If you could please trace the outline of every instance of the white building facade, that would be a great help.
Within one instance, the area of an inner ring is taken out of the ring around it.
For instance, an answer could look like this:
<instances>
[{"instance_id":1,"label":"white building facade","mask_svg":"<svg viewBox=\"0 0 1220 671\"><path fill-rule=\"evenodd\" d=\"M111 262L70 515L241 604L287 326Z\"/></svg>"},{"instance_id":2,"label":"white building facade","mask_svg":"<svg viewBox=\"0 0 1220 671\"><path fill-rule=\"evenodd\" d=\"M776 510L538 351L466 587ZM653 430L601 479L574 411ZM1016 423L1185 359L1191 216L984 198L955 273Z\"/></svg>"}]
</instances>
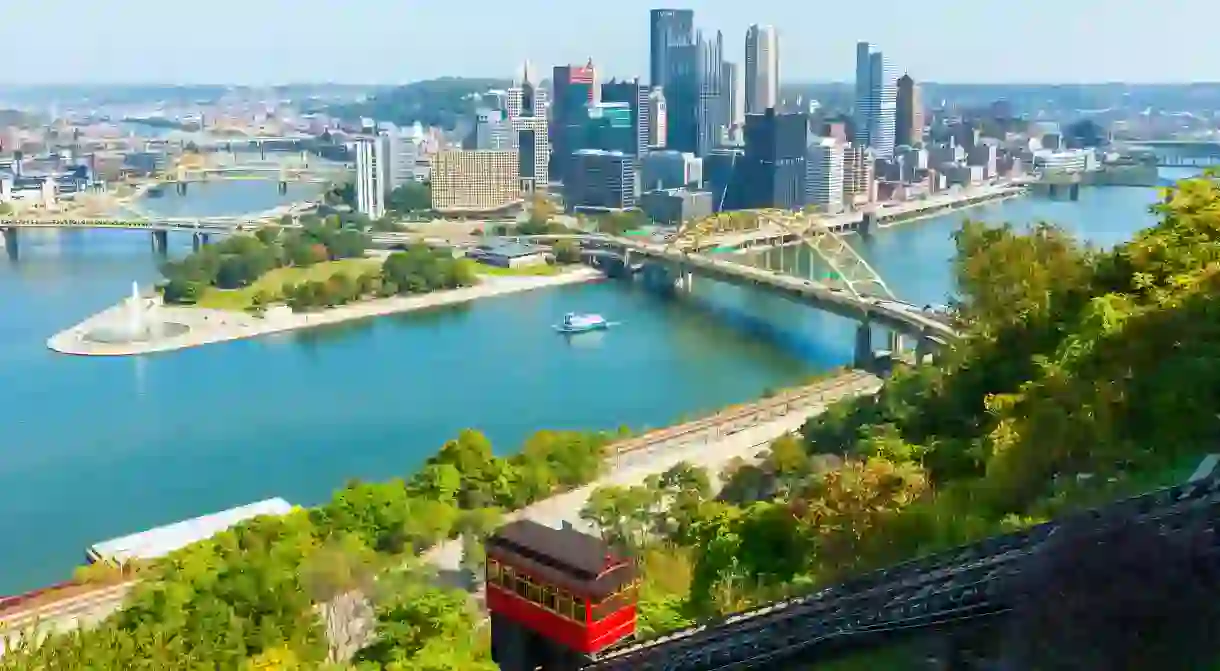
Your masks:
<instances>
[{"instance_id":1,"label":"white building facade","mask_svg":"<svg viewBox=\"0 0 1220 671\"><path fill-rule=\"evenodd\" d=\"M808 148L806 163L807 204L812 205L825 212L837 212L842 209L844 201L844 148L833 138L820 137L813 139Z\"/></svg>"},{"instance_id":2,"label":"white building facade","mask_svg":"<svg viewBox=\"0 0 1220 671\"><path fill-rule=\"evenodd\" d=\"M389 160L386 141L384 137L358 139L355 146L356 172L356 192L357 210L371 219L380 219L385 213L386 177L388 173Z\"/></svg>"}]
</instances>

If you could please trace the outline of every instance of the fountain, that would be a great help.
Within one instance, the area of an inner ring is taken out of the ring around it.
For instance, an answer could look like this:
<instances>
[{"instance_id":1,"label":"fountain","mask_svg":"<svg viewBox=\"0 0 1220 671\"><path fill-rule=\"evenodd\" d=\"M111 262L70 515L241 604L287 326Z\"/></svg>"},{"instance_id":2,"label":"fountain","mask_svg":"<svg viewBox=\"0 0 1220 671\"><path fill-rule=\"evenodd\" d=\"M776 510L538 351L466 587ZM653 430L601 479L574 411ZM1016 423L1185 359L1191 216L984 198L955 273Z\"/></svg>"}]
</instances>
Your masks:
<instances>
[{"instance_id":1,"label":"fountain","mask_svg":"<svg viewBox=\"0 0 1220 671\"><path fill-rule=\"evenodd\" d=\"M181 335L189 330L188 326L155 318L154 313L155 308L150 309L145 303L139 292L138 282L133 281L131 294L121 310L116 311L109 323L103 324L85 333L83 339L99 343L110 344L144 343Z\"/></svg>"}]
</instances>

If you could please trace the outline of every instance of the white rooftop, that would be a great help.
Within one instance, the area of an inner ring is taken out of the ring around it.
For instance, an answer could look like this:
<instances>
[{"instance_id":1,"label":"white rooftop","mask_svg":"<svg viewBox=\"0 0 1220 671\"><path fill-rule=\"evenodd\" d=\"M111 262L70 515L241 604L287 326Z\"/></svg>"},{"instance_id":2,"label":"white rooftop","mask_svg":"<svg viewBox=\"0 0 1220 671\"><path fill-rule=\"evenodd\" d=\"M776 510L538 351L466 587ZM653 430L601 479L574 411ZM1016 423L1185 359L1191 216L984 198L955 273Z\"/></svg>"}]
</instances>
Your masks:
<instances>
[{"instance_id":1,"label":"white rooftop","mask_svg":"<svg viewBox=\"0 0 1220 671\"><path fill-rule=\"evenodd\" d=\"M121 564L133 560L145 560L159 558L188 545L206 539L243 521L262 515L285 515L293 509L286 500L277 497L215 513L94 544L89 549L89 554L96 560Z\"/></svg>"}]
</instances>

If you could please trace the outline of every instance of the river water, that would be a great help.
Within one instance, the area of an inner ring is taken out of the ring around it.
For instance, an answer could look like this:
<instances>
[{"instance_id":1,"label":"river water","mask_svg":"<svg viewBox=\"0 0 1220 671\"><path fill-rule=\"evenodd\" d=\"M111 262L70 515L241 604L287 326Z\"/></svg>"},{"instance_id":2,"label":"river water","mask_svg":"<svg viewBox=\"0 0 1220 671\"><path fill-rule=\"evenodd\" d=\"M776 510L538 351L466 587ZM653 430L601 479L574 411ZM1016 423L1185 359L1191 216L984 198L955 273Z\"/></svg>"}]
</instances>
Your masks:
<instances>
[{"instance_id":1,"label":"river water","mask_svg":"<svg viewBox=\"0 0 1220 671\"><path fill-rule=\"evenodd\" d=\"M147 233L111 231L22 232L20 262L0 262L0 595L64 579L92 542L272 496L303 504L317 503L348 478L383 479L407 473L465 426L484 430L502 452L514 449L523 437L540 428L657 427L696 413L757 397L765 390L850 361L852 323L756 291L696 280L696 300L667 299L615 281L563 287L354 324L137 358L73 358L46 351L45 338L128 294L132 280L151 282L158 276ZM951 234L964 216L960 213L879 231L858 246L900 297L919 304L943 302L950 289ZM970 210L970 216L994 222L1051 220L1103 245L1119 241L1154 221L1146 209L1157 197L1152 189L1085 189L1078 204L1021 198ZM265 210L281 203L273 182L223 182L146 203L160 213L206 216ZM549 328L567 311L597 312L623 324L613 330L564 341ZM171 253L189 252L190 236L170 234Z\"/></svg>"}]
</instances>

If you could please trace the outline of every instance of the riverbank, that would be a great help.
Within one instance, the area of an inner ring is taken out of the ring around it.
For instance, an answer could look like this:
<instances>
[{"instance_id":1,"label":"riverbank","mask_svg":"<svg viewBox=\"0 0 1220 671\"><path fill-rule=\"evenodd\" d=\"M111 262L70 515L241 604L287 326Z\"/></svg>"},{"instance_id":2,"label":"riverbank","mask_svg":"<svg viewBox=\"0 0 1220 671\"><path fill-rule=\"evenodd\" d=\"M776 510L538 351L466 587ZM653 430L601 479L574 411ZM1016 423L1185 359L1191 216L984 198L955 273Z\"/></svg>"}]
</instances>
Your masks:
<instances>
[{"instance_id":1,"label":"riverbank","mask_svg":"<svg viewBox=\"0 0 1220 671\"><path fill-rule=\"evenodd\" d=\"M185 329L182 333L142 342L105 343L87 338L91 332L125 322L128 303L124 301L92 316L76 325L51 337L46 344L49 349L64 354L87 356L126 356L170 351L303 329L337 324L540 289L586 282L603 277L600 272L585 267L552 276L483 276L477 286L426 294L370 300L315 312L293 313L283 310L273 310L263 316L186 306L153 305L148 312L157 323L176 325L172 330Z\"/></svg>"},{"instance_id":2,"label":"riverbank","mask_svg":"<svg viewBox=\"0 0 1220 671\"><path fill-rule=\"evenodd\" d=\"M956 212L993 204L1012 199L1028 196L1026 189L998 191L981 195L967 194L960 196L958 202L943 209L927 212L922 212L913 216L885 221L879 221L876 225L876 229L886 229L920 221L950 215Z\"/></svg>"},{"instance_id":3,"label":"riverbank","mask_svg":"<svg viewBox=\"0 0 1220 671\"><path fill-rule=\"evenodd\" d=\"M566 524L586 533L599 534L579 514L598 487L613 486L626 487L640 485L649 477L684 462L707 470L715 488L719 486L719 473L733 460L754 461L776 438L798 430L809 417L820 414L835 401L880 391L882 380L862 371L848 371L834 377L770 398L719 412L707 417L656 431L610 446L606 475L586 485L554 495L506 516L504 522L526 518L557 529ZM460 539L441 542L422 556L447 575L442 577L458 581L463 546Z\"/></svg>"}]
</instances>

